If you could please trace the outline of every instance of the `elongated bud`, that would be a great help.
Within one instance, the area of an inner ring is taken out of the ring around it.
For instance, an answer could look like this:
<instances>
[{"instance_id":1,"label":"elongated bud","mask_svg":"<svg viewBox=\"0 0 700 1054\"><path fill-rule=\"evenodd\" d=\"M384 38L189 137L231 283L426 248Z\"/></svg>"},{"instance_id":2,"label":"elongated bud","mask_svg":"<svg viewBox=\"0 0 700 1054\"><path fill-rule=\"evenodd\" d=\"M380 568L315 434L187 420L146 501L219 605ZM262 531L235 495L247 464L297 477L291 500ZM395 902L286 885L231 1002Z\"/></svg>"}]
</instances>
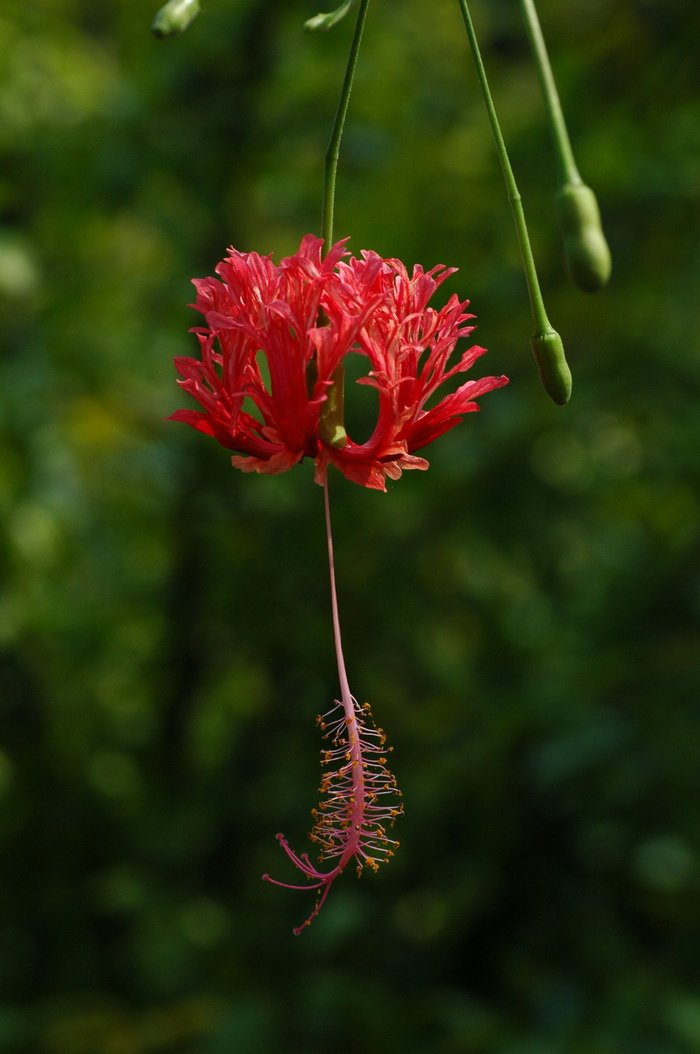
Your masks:
<instances>
[{"instance_id":1,"label":"elongated bud","mask_svg":"<svg viewBox=\"0 0 700 1054\"><path fill-rule=\"evenodd\" d=\"M605 286L611 274L611 255L603 232L597 199L592 189L583 183L567 183L558 191L556 201L558 222L562 238L565 262L571 280L579 288L587 292L596 292Z\"/></svg>"},{"instance_id":2,"label":"elongated bud","mask_svg":"<svg viewBox=\"0 0 700 1054\"><path fill-rule=\"evenodd\" d=\"M344 0L335 11L324 13L320 13L307 20L304 24L304 30L310 33L325 32L331 28L346 15L356 0Z\"/></svg>"},{"instance_id":3,"label":"elongated bud","mask_svg":"<svg viewBox=\"0 0 700 1054\"><path fill-rule=\"evenodd\" d=\"M200 0L170 0L157 12L151 27L151 31L156 38L161 39L173 36L184 31L200 12Z\"/></svg>"},{"instance_id":4,"label":"elongated bud","mask_svg":"<svg viewBox=\"0 0 700 1054\"><path fill-rule=\"evenodd\" d=\"M566 359L562 339L556 331L552 330L545 333L533 336L531 343L533 354L538 367L541 382L546 392L557 405L564 405L569 401L572 387L572 379L570 370Z\"/></svg>"}]
</instances>

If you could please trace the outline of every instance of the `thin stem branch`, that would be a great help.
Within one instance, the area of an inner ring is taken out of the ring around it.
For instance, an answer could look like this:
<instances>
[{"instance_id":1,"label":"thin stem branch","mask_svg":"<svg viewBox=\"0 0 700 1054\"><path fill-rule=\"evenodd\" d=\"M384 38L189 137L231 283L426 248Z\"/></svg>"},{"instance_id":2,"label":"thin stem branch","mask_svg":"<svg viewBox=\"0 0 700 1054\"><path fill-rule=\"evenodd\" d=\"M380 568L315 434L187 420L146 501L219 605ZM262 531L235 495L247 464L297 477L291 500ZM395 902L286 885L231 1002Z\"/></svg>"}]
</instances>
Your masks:
<instances>
[{"instance_id":1,"label":"thin stem branch","mask_svg":"<svg viewBox=\"0 0 700 1054\"><path fill-rule=\"evenodd\" d=\"M321 234L324 240L324 256L333 245L333 234L336 180L341 140L356 68L369 0L361 0L344 79L329 142L325 156L321 227Z\"/></svg>"},{"instance_id":2,"label":"thin stem branch","mask_svg":"<svg viewBox=\"0 0 700 1054\"><path fill-rule=\"evenodd\" d=\"M323 239L323 256L326 256L333 244L336 181L341 142L360 49L369 0L361 0L338 105L324 161L324 170L321 224L321 235ZM336 448L342 448L348 441L343 422L344 368L342 361L332 375L333 387L321 409L319 424L319 432L323 441Z\"/></svg>"},{"instance_id":3,"label":"thin stem branch","mask_svg":"<svg viewBox=\"0 0 700 1054\"><path fill-rule=\"evenodd\" d=\"M536 333L545 333L551 331L552 327L547 317L541 293L522 203L496 113L475 31L466 0L458 0L463 17L481 89L492 130L517 232Z\"/></svg>"},{"instance_id":4,"label":"thin stem branch","mask_svg":"<svg viewBox=\"0 0 700 1054\"><path fill-rule=\"evenodd\" d=\"M534 0L520 0L528 34L535 60L541 87L553 135L555 153L558 165L561 183L577 184L582 182L575 160L546 46L542 32Z\"/></svg>"}]
</instances>

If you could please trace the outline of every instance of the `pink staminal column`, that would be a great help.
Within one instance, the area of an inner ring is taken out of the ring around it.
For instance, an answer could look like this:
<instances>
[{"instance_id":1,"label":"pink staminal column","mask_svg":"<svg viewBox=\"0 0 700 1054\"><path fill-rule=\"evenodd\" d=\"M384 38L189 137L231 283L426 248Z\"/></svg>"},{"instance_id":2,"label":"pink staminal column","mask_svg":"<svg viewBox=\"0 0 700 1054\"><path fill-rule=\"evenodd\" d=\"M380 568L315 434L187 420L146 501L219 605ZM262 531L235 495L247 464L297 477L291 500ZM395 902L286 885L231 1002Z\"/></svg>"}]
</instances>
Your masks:
<instances>
[{"instance_id":1,"label":"pink staminal column","mask_svg":"<svg viewBox=\"0 0 700 1054\"><path fill-rule=\"evenodd\" d=\"M320 787L321 799L318 809L312 810L314 825L309 837L311 841L319 845L319 864L336 861L331 869L325 872L312 864L308 854L296 855L282 834L276 836L288 857L309 881L303 885L294 885L263 875L265 880L290 889L319 890L315 906L304 922L293 931L297 935L315 918L324 903L332 884L352 859L356 859L358 876L366 866L374 870L392 856L399 843L387 836L385 825L391 826L403 810L395 778L387 768L386 736L383 730L375 726L368 703L359 704L350 691L343 654L338 608L327 478L324 483L324 499L330 580L333 630L341 697L329 712L316 720L330 746L321 750L323 772Z\"/></svg>"}]
</instances>

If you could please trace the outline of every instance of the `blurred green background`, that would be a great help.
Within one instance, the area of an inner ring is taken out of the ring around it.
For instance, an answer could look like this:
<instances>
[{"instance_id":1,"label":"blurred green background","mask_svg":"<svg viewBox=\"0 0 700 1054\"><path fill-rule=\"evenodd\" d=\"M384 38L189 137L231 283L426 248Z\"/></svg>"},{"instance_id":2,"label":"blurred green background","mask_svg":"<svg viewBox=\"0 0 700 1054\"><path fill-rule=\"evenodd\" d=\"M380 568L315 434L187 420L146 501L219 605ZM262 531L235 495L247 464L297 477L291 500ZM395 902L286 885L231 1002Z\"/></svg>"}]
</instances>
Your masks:
<instances>
[{"instance_id":1,"label":"blurred green background","mask_svg":"<svg viewBox=\"0 0 700 1054\"><path fill-rule=\"evenodd\" d=\"M541 0L541 14L583 176L598 192L615 263L610 289L591 298L570 288L562 273L552 208L554 178L549 138L517 3L481 0L473 11L530 224L549 315L566 342L576 387L569 407L555 408L540 389L529 349L531 322L512 223L455 0L384 0L372 6L342 153L335 234L387 256L460 268L442 291L470 297L488 353L477 373L508 373L512 382L428 451L430 472L406 474L385 496L333 479L340 598L351 684L389 734L407 812L397 828L402 850L378 876L344 875L312 928L293 938L312 898L261 883L261 872L294 879L273 837L281 829L301 851L319 779L316 717L336 695L320 493L308 464L278 478L242 476L215 443L162 418L188 402L176 387L172 356L194 353L191 277L210 275L228 245L282 256L318 227L322 161L352 28L349 19L321 38L301 33L313 0L213 0L184 36L158 43L148 33L155 10L141 0L4 0L0 14L0 513L0 839L0 1049L5 1054L516 1054L682 1054L700 1051L700 330L698 10L680 0Z\"/></svg>"}]
</instances>

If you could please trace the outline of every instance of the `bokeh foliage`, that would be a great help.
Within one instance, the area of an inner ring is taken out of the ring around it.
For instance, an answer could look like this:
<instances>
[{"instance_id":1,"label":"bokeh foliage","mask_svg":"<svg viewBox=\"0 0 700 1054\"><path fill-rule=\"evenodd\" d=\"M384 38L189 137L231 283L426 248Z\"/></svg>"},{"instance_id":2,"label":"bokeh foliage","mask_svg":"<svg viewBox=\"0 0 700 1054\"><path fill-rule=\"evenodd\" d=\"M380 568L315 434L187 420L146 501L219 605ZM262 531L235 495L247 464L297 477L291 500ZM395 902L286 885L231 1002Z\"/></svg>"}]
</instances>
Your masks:
<instances>
[{"instance_id":1,"label":"bokeh foliage","mask_svg":"<svg viewBox=\"0 0 700 1054\"><path fill-rule=\"evenodd\" d=\"M0 15L0 384L0 715L1 872L0 1048L13 1054L375 1054L689 1054L700 1050L700 429L698 13L680 0L541 1L541 13L583 175L598 191L615 262L610 290L591 298L570 289L561 272L552 208L554 166L517 4L482 0L474 12L532 232L550 317L565 339L576 383L569 408L554 408L540 390L528 347L531 327L513 229L456 4L447 0L378 0L372 8L342 155L336 232L353 247L461 269L445 288L472 297L489 372L507 372L512 382L430 451L430 472L408 474L384 496L333 480L342 615L353 688L389 732L406 805L397 857L378 877L343 878L312 929L293 939L308 901L260 882L260 873L289 874L272 836L281 829L301 848L317 781L316 716L336 694L320 499L307 465L281 478L242 477L214 443L162 419L184 402L175 386L171 356L193 351L190 277L209 275L228 244L282 256L319 223L321 163L352 26L309 38L299 28L318 9L306 0L211 0L185 36L156 44L143 0L5 0Z\"/></svg>"}]
</instances>

